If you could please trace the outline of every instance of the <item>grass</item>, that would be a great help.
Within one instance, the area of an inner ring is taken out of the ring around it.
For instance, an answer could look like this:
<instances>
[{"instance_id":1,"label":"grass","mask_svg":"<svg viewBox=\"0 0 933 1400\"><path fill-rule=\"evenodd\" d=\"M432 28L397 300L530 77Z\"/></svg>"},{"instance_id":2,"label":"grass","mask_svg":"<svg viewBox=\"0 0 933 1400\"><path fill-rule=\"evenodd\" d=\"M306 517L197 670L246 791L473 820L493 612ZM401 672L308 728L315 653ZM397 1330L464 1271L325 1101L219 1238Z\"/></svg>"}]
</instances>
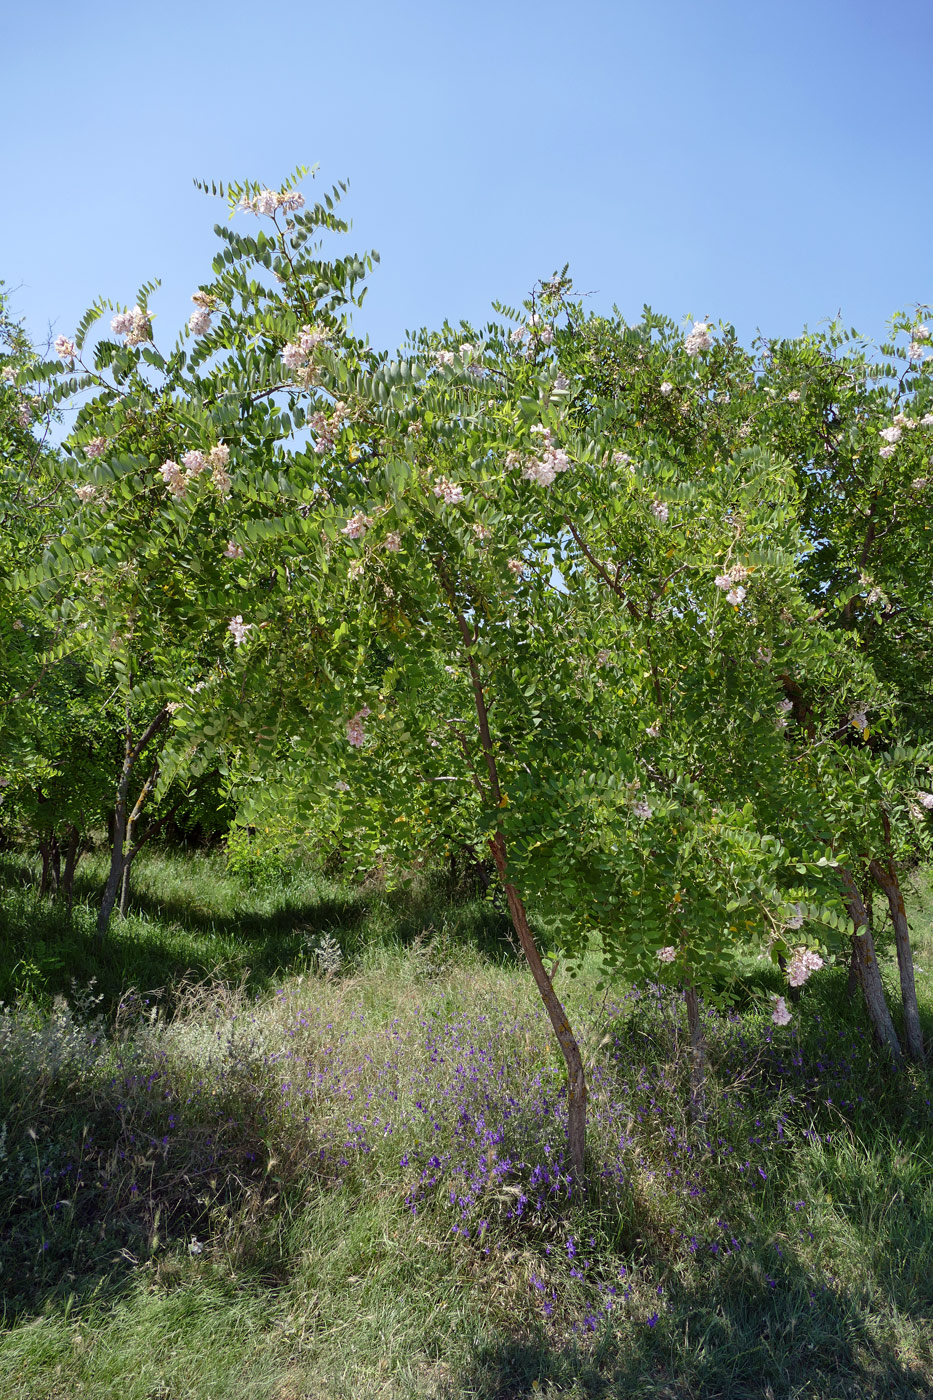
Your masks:
<instances>
[{"instance_id":1,"label":"grass","mask_svg":"<svg viewBox=\"0 0 933 1400\"><path fill-rule=\"evenodd\" d=\"M859 1013L845 998L845 969L827 969L809 983L792 1027L773 1028L765 1009L778 984L772 969L752 968L740 1011L706 1015L715 1087L702 1131L685 1122L685 1030L677 997L661 987L597 997L594 965L559 981L585 1045L591 1089L586 1193L572 1191L563 1163L563 1077L544 1018L495 908L431 881L395 897L298 872L255 885L227 874L220 858L152 856L140 868L135 909L99 958L93 941L92 866L70 925L24 886L22 866L6 862L0 966L8 1007L0 1020L0 1279L5 1325L0 1337L0 1394L7 1400L119 1397L123 1400L300 1400L304 1397L473 1397L488 1400L576 1397L916 1397L933 1395L933 1096L929 1076L878 1062ZM926 1030L932 1030L930 897L919 887L912 911Z\"/></svg>"}]
</instances>

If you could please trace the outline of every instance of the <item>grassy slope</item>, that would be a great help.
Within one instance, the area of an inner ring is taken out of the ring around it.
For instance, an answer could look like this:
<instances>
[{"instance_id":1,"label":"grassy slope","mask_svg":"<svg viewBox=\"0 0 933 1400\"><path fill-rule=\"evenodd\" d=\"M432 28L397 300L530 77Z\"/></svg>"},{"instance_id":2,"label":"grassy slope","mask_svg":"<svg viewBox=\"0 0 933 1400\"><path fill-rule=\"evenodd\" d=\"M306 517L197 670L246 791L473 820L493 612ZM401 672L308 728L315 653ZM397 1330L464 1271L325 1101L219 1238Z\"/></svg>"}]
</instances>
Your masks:
<instances>
[{"instance_id":1,"label":"grassy slope","mask_svg":"<svg viewBox=\"0 0 933 1400\"><path fill-rule=\"evenodd\" d=\"M717 1079L707 1131L693 1134L683 1120L683 1026L670 997L597 997L593 967L558 985L573 1007L591 1062L591 1187L586 1201L569 1199L560 1172L560 1071L526 977L512 959L495 912L477 903L450 904L438 889L393 901L300 875L249 893L213 860L152 858L140 869L136 910L98 959L89 908L79 907L70 928L34 901L8 866L0 939L0 985L21 1009L3 1019L0 1082L7 1133L0 1159L0 1277L7 1325L0 1342L0 1396L181 1400L185 1397L538 1396L923 1396L933 1393L933 1144L929 1078L881 1069L844 995L844 971L824 972L809 985L796 1026L774 1032L760 1009L778 985L771 970L753 969L743 1015L708 1020ZM933 1030L932 937L921 906L914 919L927 1031ZM95 975L103 1001L78 1013L41 1011L54 995ZM339 975L320 978L310 950L329 930L348 957Z\"/></svg>"}]
</instances>

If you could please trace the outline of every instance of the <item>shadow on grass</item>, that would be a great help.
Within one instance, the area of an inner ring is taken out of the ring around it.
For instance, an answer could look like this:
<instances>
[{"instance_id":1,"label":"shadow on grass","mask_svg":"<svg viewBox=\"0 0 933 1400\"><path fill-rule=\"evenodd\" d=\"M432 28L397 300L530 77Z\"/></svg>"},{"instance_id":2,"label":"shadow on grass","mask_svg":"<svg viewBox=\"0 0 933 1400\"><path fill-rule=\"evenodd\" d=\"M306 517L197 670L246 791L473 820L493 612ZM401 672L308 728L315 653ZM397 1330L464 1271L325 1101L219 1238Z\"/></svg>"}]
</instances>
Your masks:
<instances>
[{"instance_id":1,"label":"shadow on grass","mask_svg":"<svg viewBox=\"0 0 933 1400\"><path fill-rule=\"evenodd\" d=\"M891 1325L879 1325L878 1301L826 1283L795 1261L786 1261L779 1278L766 1278L759 1262L751 1258L728 1278L710 1277L708 1286L684 1292L670 1302L652 1327L645 1321L623 1321L585 1335L580 1342L556 1344L542 1337L512 1336L479 1344L451 1380L449 1396L484 1400L637 1400L775 1400L787 1396L806 1396L810 1400L922 1400L933 1394L933 1359L929 1344L929 1306L917 1302L896 1318L902 1336L891 1336Z\"/></svg>"},{"instance_id":2,"label":"shadow on grass","mask_svg":"<svg viewBox=\"0 0 933 1400\"><path fill-rule=\"evenodd\" d=\"M95 925L100 883L93 865L79 872L74 909L69 917L63 906L39 897L25 864L7 857L0 861L0 1002L12 1002L23 995L47 1006L56 995L71 996L73 984L86 987L93 979L105 1012L113 1009L126 989L165 990L164 1006L172 1005L172 987L208 976L258 993L269 989L277 979L314 961L316 944L326 935L337 941L350 969L367 948L428 943L439 936L452 945L471 946L493 962L509 961L516 955L508 940L508 920L491 903L472 898L452 903L441 879L388 892L323 882L301 873L272 887L252 887L206 865L203 880L179 877L185 862L141 864L127 919L115 914L103 945L98 942Z\"/></svg>"}]
</instances>

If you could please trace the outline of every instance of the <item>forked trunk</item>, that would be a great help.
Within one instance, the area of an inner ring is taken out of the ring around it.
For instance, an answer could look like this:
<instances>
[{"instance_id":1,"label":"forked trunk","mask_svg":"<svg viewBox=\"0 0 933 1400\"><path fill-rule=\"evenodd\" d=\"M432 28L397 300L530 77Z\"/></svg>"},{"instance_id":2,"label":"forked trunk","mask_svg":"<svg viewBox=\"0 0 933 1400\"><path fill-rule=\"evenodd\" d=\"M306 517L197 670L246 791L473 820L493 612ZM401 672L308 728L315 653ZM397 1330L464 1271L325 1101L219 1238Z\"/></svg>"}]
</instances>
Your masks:
<instances>
[{"instance_id":1,"label":"forked trunk","mask_svg":"<svg viewBox=\"0 0 933 1400\"><path fill-rule=\"evenodd\" d=\"M885 998L867 911L852 873L840 866L840 874L845 891L845 903L856 930L852 937L853 959L856 964L859 981L876 1040L879 1045L887 1046L896 1062L901 1060L902 1052Z\"/></svg>"},{"instance_id":2,"label":"forked trunk","mask_svg":"<svg viewBox=\"0 0 933 1400\"><path fill-rule=\"evenodd\" d=\"M873 876L886 895L893 923L903 1005L905 1041L908 1055L918 1063L924 1063L925 1057L915 982L913 958L905 907L893 858L889 856L886 861L872 860L869 867Z\"/></svg>"},{"instance_id":3,"label":"forked trunk","mask_svg":"<svg viewBox=\"0 0 933 1400\"><path fill-rule=\"evenodd\" d=\"M688 1115L691 1123L703 1122L706 1117L706 1095L707 1059L705 1035L700 1016L698 995L695 986L691 983L687 983L684 988L690 1043L690 1087L688 1107Z\"/></svg>"},{"instance_id":4,"label":"forked trunk","mask_svg":"<svg viewBox=\"0 0 933 1400\"><path fill-rule=\"evenodd\" d=\"M581 1053L565 1010L554 989L553 984L542 961L529 925L524 904L516 888L507 880L506 847L503 835L499 832L490 842L490 848L505 892L512 923L563 1054L568 1074L568 1143L574 1178L581 1188L585 1178L585 1143L587 1090Z\"/></svg>"}]
</instances>

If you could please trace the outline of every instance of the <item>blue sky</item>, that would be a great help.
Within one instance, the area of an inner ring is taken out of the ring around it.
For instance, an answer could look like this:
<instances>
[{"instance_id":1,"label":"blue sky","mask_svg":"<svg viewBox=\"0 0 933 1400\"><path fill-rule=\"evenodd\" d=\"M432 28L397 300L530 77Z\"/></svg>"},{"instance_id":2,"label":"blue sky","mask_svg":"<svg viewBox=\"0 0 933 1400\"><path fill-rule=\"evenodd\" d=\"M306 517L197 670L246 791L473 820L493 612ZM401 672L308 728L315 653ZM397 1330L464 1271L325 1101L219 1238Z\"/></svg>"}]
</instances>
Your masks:
<instances>
[{"instance_id":1,"label":"blue sky","mask_svg":"<svg viewBox=\"0 0 933 1400\"><path fill-rule=\"evenodd\" d=\"M841 309L848 322L877 337L893 310L933 299L933 151L929 123L933 75L933 3L907 0L895 8L866 0L688 0L471 3L246 3L236 0L141 5L51 0L42 8L9 5L5 10L0 273L34 336L69 331L96 294L130 303L141 280L161 276L164 290L152 301L162 336L188 318L191 292L206 276L222 206L195 191L191 177L256 178L275 185L298 163L320 164L317 185L348 177L354 246L377 248L383 258L356 326L378 344L395 347L408 326L486 317L493 298L517 303L536 280L569 260L576 287L597 309L617 304L632 317L645 301L670 315L732 320L742 336L791 334Z\"/></svg>"}]
</instances>

